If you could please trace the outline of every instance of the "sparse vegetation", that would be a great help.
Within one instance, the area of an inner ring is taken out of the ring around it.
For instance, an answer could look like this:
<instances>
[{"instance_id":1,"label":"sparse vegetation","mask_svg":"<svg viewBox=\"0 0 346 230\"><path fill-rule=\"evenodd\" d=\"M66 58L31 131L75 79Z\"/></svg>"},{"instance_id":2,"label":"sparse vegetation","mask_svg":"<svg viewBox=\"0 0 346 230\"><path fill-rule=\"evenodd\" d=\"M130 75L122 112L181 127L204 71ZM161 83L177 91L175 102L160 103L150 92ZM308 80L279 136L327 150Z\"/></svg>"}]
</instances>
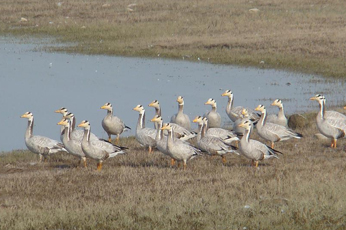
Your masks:
<instances>
[{"instance_id":1,"label":"sparse vegetation","mask_svg":"<svg viewBox=\"0 0 346 230\"><path fill-rule=\"evenodd\" d=\"M295 0L291 1L279 0L268 1L264 0L254 1L222 0L215 1L201 0L187 1L179 0L175 1L163 0L135 1L93 1L73 0L68 1L38 0L5 0L0 2L1 13L0 18L0 34L5 35L51 36L58 38L58 42L72 42L73 46L58 48L64 51L92 54L122 55L133 56L157 56L180 59L184 56L186 60L196 61L198 57L203 61L266 68L276 68L324 75L328 77L344 77L346 72L344 57L346 47L344 43L346 18L344 17L345 1L336 1L331 2L323 1Z\"/></svg>"},{"instance_id":2,"label":"sparse vegetation","mask_svg":"<svg viewBox=\"0 0 346 230\"><path fill-rule=\"evenodd\" d=\"M124 138L120 140L123 145L130 147L127 155L117 157L106 161L101 172L96 172L96 163L89 160L89 169L76 168L78 160L67 154L58 154L51 157L46 163L37 164L38 156L26 151L14 151L0 157L0 229L246 229L301 229L345 229L346 201L346 169L344 165L344 140L338 141L339 147L335 150L330 148L329 143L318 142L312 135L317 132L313 119L305 130L296 130L304 134L303 140L291 140L277 144L277 149L285 153L280 158L261 163L259 171L249 165L249 160L235 155L228 155L226 166L222 165L221 159L204 156L191 160L186 171L175 167L171 168L169 159L157 151L150 155L132 138Z\"/></svg>"}]
</instances>

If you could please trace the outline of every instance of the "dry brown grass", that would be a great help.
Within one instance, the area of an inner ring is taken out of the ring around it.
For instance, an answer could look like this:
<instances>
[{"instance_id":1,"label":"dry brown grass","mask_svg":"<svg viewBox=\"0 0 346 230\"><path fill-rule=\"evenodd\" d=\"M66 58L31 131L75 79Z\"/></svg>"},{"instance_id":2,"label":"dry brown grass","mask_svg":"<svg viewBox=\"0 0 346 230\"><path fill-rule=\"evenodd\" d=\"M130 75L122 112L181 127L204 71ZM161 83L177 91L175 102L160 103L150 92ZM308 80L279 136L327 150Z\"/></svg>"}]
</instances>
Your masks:
<instances>
[{"instance_id":1,"label":"dry brown grass","mask_svg":"<svg viewBox=\"0 0 346 230\"><path fill-rule=\"evenodd\" d=\"M179 168L169 166L169 159L158 152L148 155L147 151L140 147L133 138L120 139L123 145L130 147L127 155L117 157L106 161L102 172L96 172L96 162L89 162L89 169L75 168L78 160L66 154L58 154L51 157L47 163L35 164L38 160L37 156L27 151L16 151L0 157L0 229L246 229L295 229L345 229L346 209L346 178L344 140L339 141L339 147L335 150L328 147L329 143L320 143L311 135L317 131L312 119L311 126L301 131L305 137L301 140L292 140L277 144L277 149L285 153L281 158L261 163L259 170L249 167L249 160L232 154L227 157L228 163L223 167L221 159L204 156L191 160L186 171Z\"/></svg>"},{"instance_id":2,"label":"dry brown grass","mask_svg":"<svg viewBox=\"0 0 346 230\"><path fill-rule=\"evenodd\" d=\"M2 0L0 4L1 11L0 18L0 33L4 34L44 36L58 37L63 42L74 42L78 45L63 49L68 51L97 54L144 56L156 56L161 53L161 57L180 58L185 55L195 61L199 56L203 61L209 58L211 62L263 67L288 69L298 71L321 74L325 76L344 77L346 72L345 58L346 46L344 40L346 36L344 10L346 6L346 1L336 0L331 2L318 0L257 0L253 1L223 0L214 1L206 0L198 0L190 1L178 0L174 1L166 0L129 1L121 0L116 1L78 0L60 1L62 6L58 6L59 1L51 0ZM137 3L130 12L126 7L131 3ZM28 22L20 22L21 17L27 18ZM258 8L259 12L249 12L253 8ZM259 63L264 60L264 64Z\"/></svg>"}]
</instances>

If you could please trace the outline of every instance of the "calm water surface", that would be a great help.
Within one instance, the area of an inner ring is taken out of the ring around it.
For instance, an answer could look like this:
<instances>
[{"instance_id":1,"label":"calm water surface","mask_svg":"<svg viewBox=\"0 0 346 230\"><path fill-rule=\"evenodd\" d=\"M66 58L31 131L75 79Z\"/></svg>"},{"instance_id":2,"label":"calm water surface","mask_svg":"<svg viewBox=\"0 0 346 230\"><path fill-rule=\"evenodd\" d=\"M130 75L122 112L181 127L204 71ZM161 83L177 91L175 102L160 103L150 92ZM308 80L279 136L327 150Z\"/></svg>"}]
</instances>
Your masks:
<instances>
[{"instance_id":1,"label":"calm water surface","mask_svg":"<svg viewBox=\"0 0 346 230\"><path fill-rule=\"evenodd\" d=\"M154 109L147 106L152 100L157 99L161 105L164 119L168 121L173 114L177 112L176 98L180 95L184 96L185 102L185 112L189 115L191 120L197 115L202 115L211 108L203 104L211 97L217 100L219 111L225 124L229 121L224 109L228 100L221 96L224 90L231 89L235 96L234 106L241 105L254 108L259 104L265 104L270 112L277 112L276 108L271 108L270 103L277 98L283 99L286 113L291 114L297 112L311 110L318 110L318 103L309 101L310 97L317 93L324 93L327 98L327 105L343 104L345 97L343 93L344 85L342 80L325 80L317 76L297 74L280 71L217 65L201 62L176 61L160 59L127 58L121 57L77 55L58 53L48 53L39 50L42 46L41 42L34 41L29 44L20 43L16 40L0 38L0 85L1 93L0 102L2 111L0 117L2 122L0 151L8 151L14 149L25 149L24 135L28 120L19 118L25 111L31 111L35 118L34 134L44 135L58 140L60 127L55 124L60 121L61 115L53 112L61 107L65 107L75 114L78 123L85 118L91 122L92 133L104 138L108 137L101 127L101 121L107 112L99 108L106 102L112 103L115 115L121 117L128 126L132 127L132 131L127 132L125 136L134 135L138 113L132 110L137 104L143 104L146 109L147 126L153 127L149 120L154 116Z\"/></svg>"}]
</instances>

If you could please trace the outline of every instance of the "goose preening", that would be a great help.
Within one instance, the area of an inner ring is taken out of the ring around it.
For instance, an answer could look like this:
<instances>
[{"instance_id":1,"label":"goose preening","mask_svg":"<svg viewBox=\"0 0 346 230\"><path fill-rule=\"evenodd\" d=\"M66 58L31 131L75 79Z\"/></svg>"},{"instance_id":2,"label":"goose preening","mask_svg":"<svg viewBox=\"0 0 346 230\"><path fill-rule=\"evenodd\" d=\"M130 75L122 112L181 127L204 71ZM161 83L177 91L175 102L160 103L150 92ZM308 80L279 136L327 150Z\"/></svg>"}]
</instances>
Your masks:
<instances>
[{"instance_id":1,"label":"goose preening","mask_svg":"<svg viewBox=\"0 0 346 230\"><path fill-rule=\"evenodd\" d=\"M83 162L85 168L86 166L87 168L86 156L82 149L81 142L82 141L72 139L71 136L70 129L71 131L70 125L71 127L71 120L67 118L64 118L59 122L57 124L62 126L63 128L64 126L63 143L68 152L74 156L78 157L80 160L80 162Z\"/></svg>"},{"instance_id":2,"label":"goose preening","mask_svg":"<svg viewBox=\"0 0 346 230\"><path fill-rule=\"evenodd\" d=\"M252 122L247 120L248 121L243 121L239 126L244 128L245 132L239 143L239 149L242 154L246 157L252 160L252 165L254 165L258 168L258 162L261 160L273 158L273 157L278 158L277 153L282 153L256 140L250 139L250 135L253 129L253 124Z\"/></svg>"},{"instance_id":3,"label":"goose preening","mask_svg":"<svg viewBox=\"0 0 346 230\"><path fill-rule=\"evenodd\" d=\"M193 122L198 124L198 129L197 140L198 142L201 138L201 132L203 127L205 127L204 134L204 135L209 136L213 136L221 139L228 144L229 144L236 140L239 140L235 134L232 131L221 128L208 128L208 119L201 116L196 116Z\"/></svg>"},{"instance_id":4,"label":"goose preening","mask_svg":"<svg viewBox=\"0 0 346 230\"><path fill-rule=\"evenodd\" d=\"M101 170L102 168L103 161L109 158L115 157L116 156L120 154L125 154L124 150L129 148L118 146L106 141L102 140L94 140L94 141L90 139L90 135L91 129L90 124L87 120L83 120L78 126L79 127L83 127L84 129L84 133L82 142L81 146L83 151L86 156L95 160L97 160L97 170Z\"/></svg>"},{"instance_id":5,"label":"goose preening","mask_svg":"<svg viewBox=\"0 0 346 230\"><path fill-rule=\"evenodd\" d=\"M182 96L178 96L177 100L178 104L178 113L172 116L171 119L171 123L175 123L187 129L187 130L191 130L191 123L189 118L188 115L183 113L184 101Z\"/></svg>"},{"instance_id":6,"label":"goose preening","mask_svg":"<svg viewBox=\"0 0 346 230\"><path fill-rule=\"evenodd\" d=\"M245 107L239 106L233 108L233 104L234 98L233 94L231 90L227 90L221 95L223 96L227 96L228 98L228 102L226 108L226 113L230 119L234 122L239 118L243 117L241 116L242 110ZM259 119L259 115L252 110L247 108L248 110L249 115L250 119L258 120Z\"/></svg>"},{"instance_id":7,"label":"goose preening","mask_svg":"<svg viewBox=\"0 0 346 230\"><path fill-rule=\"evenodd\" d=\"M301 139L302 135L302 134L297 133L290 129L281 125L276 124L272 123L266 121L267 116L266 109L264 105L260 105L254 110L262 112L262 114L260 119L256 125L257 130L260 137L271 142L271 148L274 148L274 143L277 142L287 140L293 138Z\"/></svg>"},{"instance_id":8,"label":"goose preening","mask_svg":"<svg viewBox=\"0 0 346 230\"><path fill-rule=\"evenodd\" d=\"M269 122L281 125L287 127L288 127L288 121L284 113L284 110L282 101L280 99L276 99L271 105L273 106L277 106L279 109L279 111L277 115L275 114L271 114L267 116L267 122Z\"/></svg>"},{"instance_id":9,"label":"goose preening","mask_svg":"<svg viewBox=\"0 0 346 230\"><path fill-rule=\"evenodd\" d=\"M211 128L220 128L221 126L221 117L219 113L217 111L217 105L216 101L213 98L209 98L207 102L205 102L205 105L211 105L212 107L211 111L207 112L205 115L209 122L208 123L208 127Z\"/></svg>"},{"instance_id":10,"label":"goose preening","mask_svg":"<svg viewBox=\"0 0 346 230\"><path fill-rule=\"evenodd\" d=\"M28 120L28 125L25 134L25 143L27 147L30 151L34 153L39 154L40 160L42 163L42 159L52 154L63 151L63 152L67 152L67 150L65 149L63 144L55 140L43 136L33 135L34 117L32 113L31 112L27 112L22 115L21 114L21 118L27 118Z\"/></svg>"},{"instance_id":11,"label":"goose preening","mask_svg":"<svg viewBox=\"0 0 346 230\"><path fill-rule=\"evenodd\" d=\"M337 139L341 138L345 136L346 128L346 116L336 111L326 111L325 107L326 101L325 97L320 94L315 95L315 96L310 98L310 100L315 100L319 102L320 110L316 118L317 126L320 132L325 136L332 139L331 144L331 148L336 148L337 144Z\"/></svg>"},{"instance_id":12,"label":"goose preening","mask_svg":"<svg viewBox=\"0 0 346 230\"><path fill-rule=\"evenodd\" d=\"M160 128L163 130L168 130L167 147L167 149L169 153L175 160L179 162L183 161L183 166L184 170L186 169L186 165L187 161L195 157L196 156L201 155L201 151L185 142L176 139L173 134L173 127L169 124L171 123L166 123Z\"/></svg>"},{"instance_id":13,"label":"goose preening","mask_svg":"<svg viewBox=\"0 0 346 230\"><path fill-rule=\"evenodd\" d=\"M116 142L117 143L119 142L120 134L127 130L131 130L131 128L125 125L123 121L118 117L117 116L113 116L113 111L112 104L110 103L105 103L101 108L101 109L105 109L107 110L107 114L103 120L102 121L102 125L103 129L107 132L108 137L108 141L111 142L111 135L117 135Z\"/></svg>"},{"instance_id":14,"label":"goose preening","mask_svg":"<svg viewBox=\"0 0 346 230\"><path fill-rule=\"evenodd\" d=\"M136 139L141 145L149 148L149 153L152 153L153 149L156 145L155 136L156 138L156 130L151 128L146 128L145 125L145 110L143 106L142 105L138 105L132 109L138 112L139 112L139 116L136 129L135 137Z\"/></svg>"},{"instance_id":15,"label":"goose preening","mask_svg":"<svg viewBox=\"0 0 346 230\"><path fill-rule=\"evenodd\" d=\"M233 146L228 144L220 138L219 138L215 136L206 135L207 123L208 122L202 122L200 130L199 128L197 143L198 148L207 153L207 154L212 156L217 155L221 156L222 160L223 163L227 163L226 162L225 154L230 153L235 153L239 155L236 151L233 150L237 149ZM195 118L193 122L198 122L199 118ZM235 140L239 140L237 137Z\"/></svg>"}]
</instances>

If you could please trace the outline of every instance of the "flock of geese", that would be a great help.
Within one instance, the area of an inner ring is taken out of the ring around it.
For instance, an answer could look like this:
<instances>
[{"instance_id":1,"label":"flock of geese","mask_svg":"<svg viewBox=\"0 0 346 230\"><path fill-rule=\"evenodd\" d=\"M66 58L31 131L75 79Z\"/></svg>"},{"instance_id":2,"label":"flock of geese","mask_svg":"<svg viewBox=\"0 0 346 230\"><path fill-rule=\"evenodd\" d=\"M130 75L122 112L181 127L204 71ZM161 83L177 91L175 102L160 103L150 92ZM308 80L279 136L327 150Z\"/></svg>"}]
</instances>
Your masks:
<instances>
[{"instance_id":1,"label":"flock of geese","mask_svg":"<svg viewBox=\"0 0 346 230\"><path fill-rule=\"evenodd\" d=\"M198 124L198 132L192 131L190 118L184 112L184 100L182 96L177 97L178 107L178 113L172 116L169 123L164 123L161 114L161 108L158 100L152 101L149 106L155 108L155 116L151 120L154 124L154 128L145 127L145 110L143 105L137 105L133 110L139 113L135 136L136 140L143 146L147 148L150 154L155 148L171 158L171 165L183 163L183 168L186 169L187 161L197 156L204 154L221 157L223 163L226 162L225 154L232 153L242 155L251 160L252 165L258 167L259 161L271 158L278 158L278 154L283 154L274 148L276 142L283 141L293 138L301 139L302 135L288 128L288 122L284 113L283 102L278 98L270 105L279 107L279 113L267 115L265 105L258 105L254 110L240 106L233 107L234 97L232 91L227 90L221 95L229 98L225 112L233 123L233 130L221 129L221 117L217 110L217 102L211 98L204 104L211 105L211 110L203 116L196 116L192 122ZM67 152L78 158L87 168L87 158L97 160L97 170L101 170L103 161L124 153L129 149L118 145L120 134L129 129L120 118L113 115L113 109L111 103L106 103L100 108L107 110L107 114L102 121L102 126L108 136L108 140L100 139L91 132L91 125L86 119L77 125L85 130L76 129L76 120L74 115L64 107L54 112L63 114L63 119L56 124L61 125L60 136L61 142L43 136L33 135L34 115L30 112L25 113L20 117L28 119L28 125L25 134L25 142L28 149L40 156L40 162L49 155L59 152ZM325 105L326 101L324 95L318 94L309 99L319 101L320 110L316 118L317 126L321 134L331 139L331 147L336 149L337 139L344 137L346 132L346 116L336 111L325 111ZM270 146L249 137L256 127L259 136L270 144ZM111 142L111 135L116 135L115 144ZM191 138L196 138L196 144L192 146Z\"/></svg>"}]
</instances>

